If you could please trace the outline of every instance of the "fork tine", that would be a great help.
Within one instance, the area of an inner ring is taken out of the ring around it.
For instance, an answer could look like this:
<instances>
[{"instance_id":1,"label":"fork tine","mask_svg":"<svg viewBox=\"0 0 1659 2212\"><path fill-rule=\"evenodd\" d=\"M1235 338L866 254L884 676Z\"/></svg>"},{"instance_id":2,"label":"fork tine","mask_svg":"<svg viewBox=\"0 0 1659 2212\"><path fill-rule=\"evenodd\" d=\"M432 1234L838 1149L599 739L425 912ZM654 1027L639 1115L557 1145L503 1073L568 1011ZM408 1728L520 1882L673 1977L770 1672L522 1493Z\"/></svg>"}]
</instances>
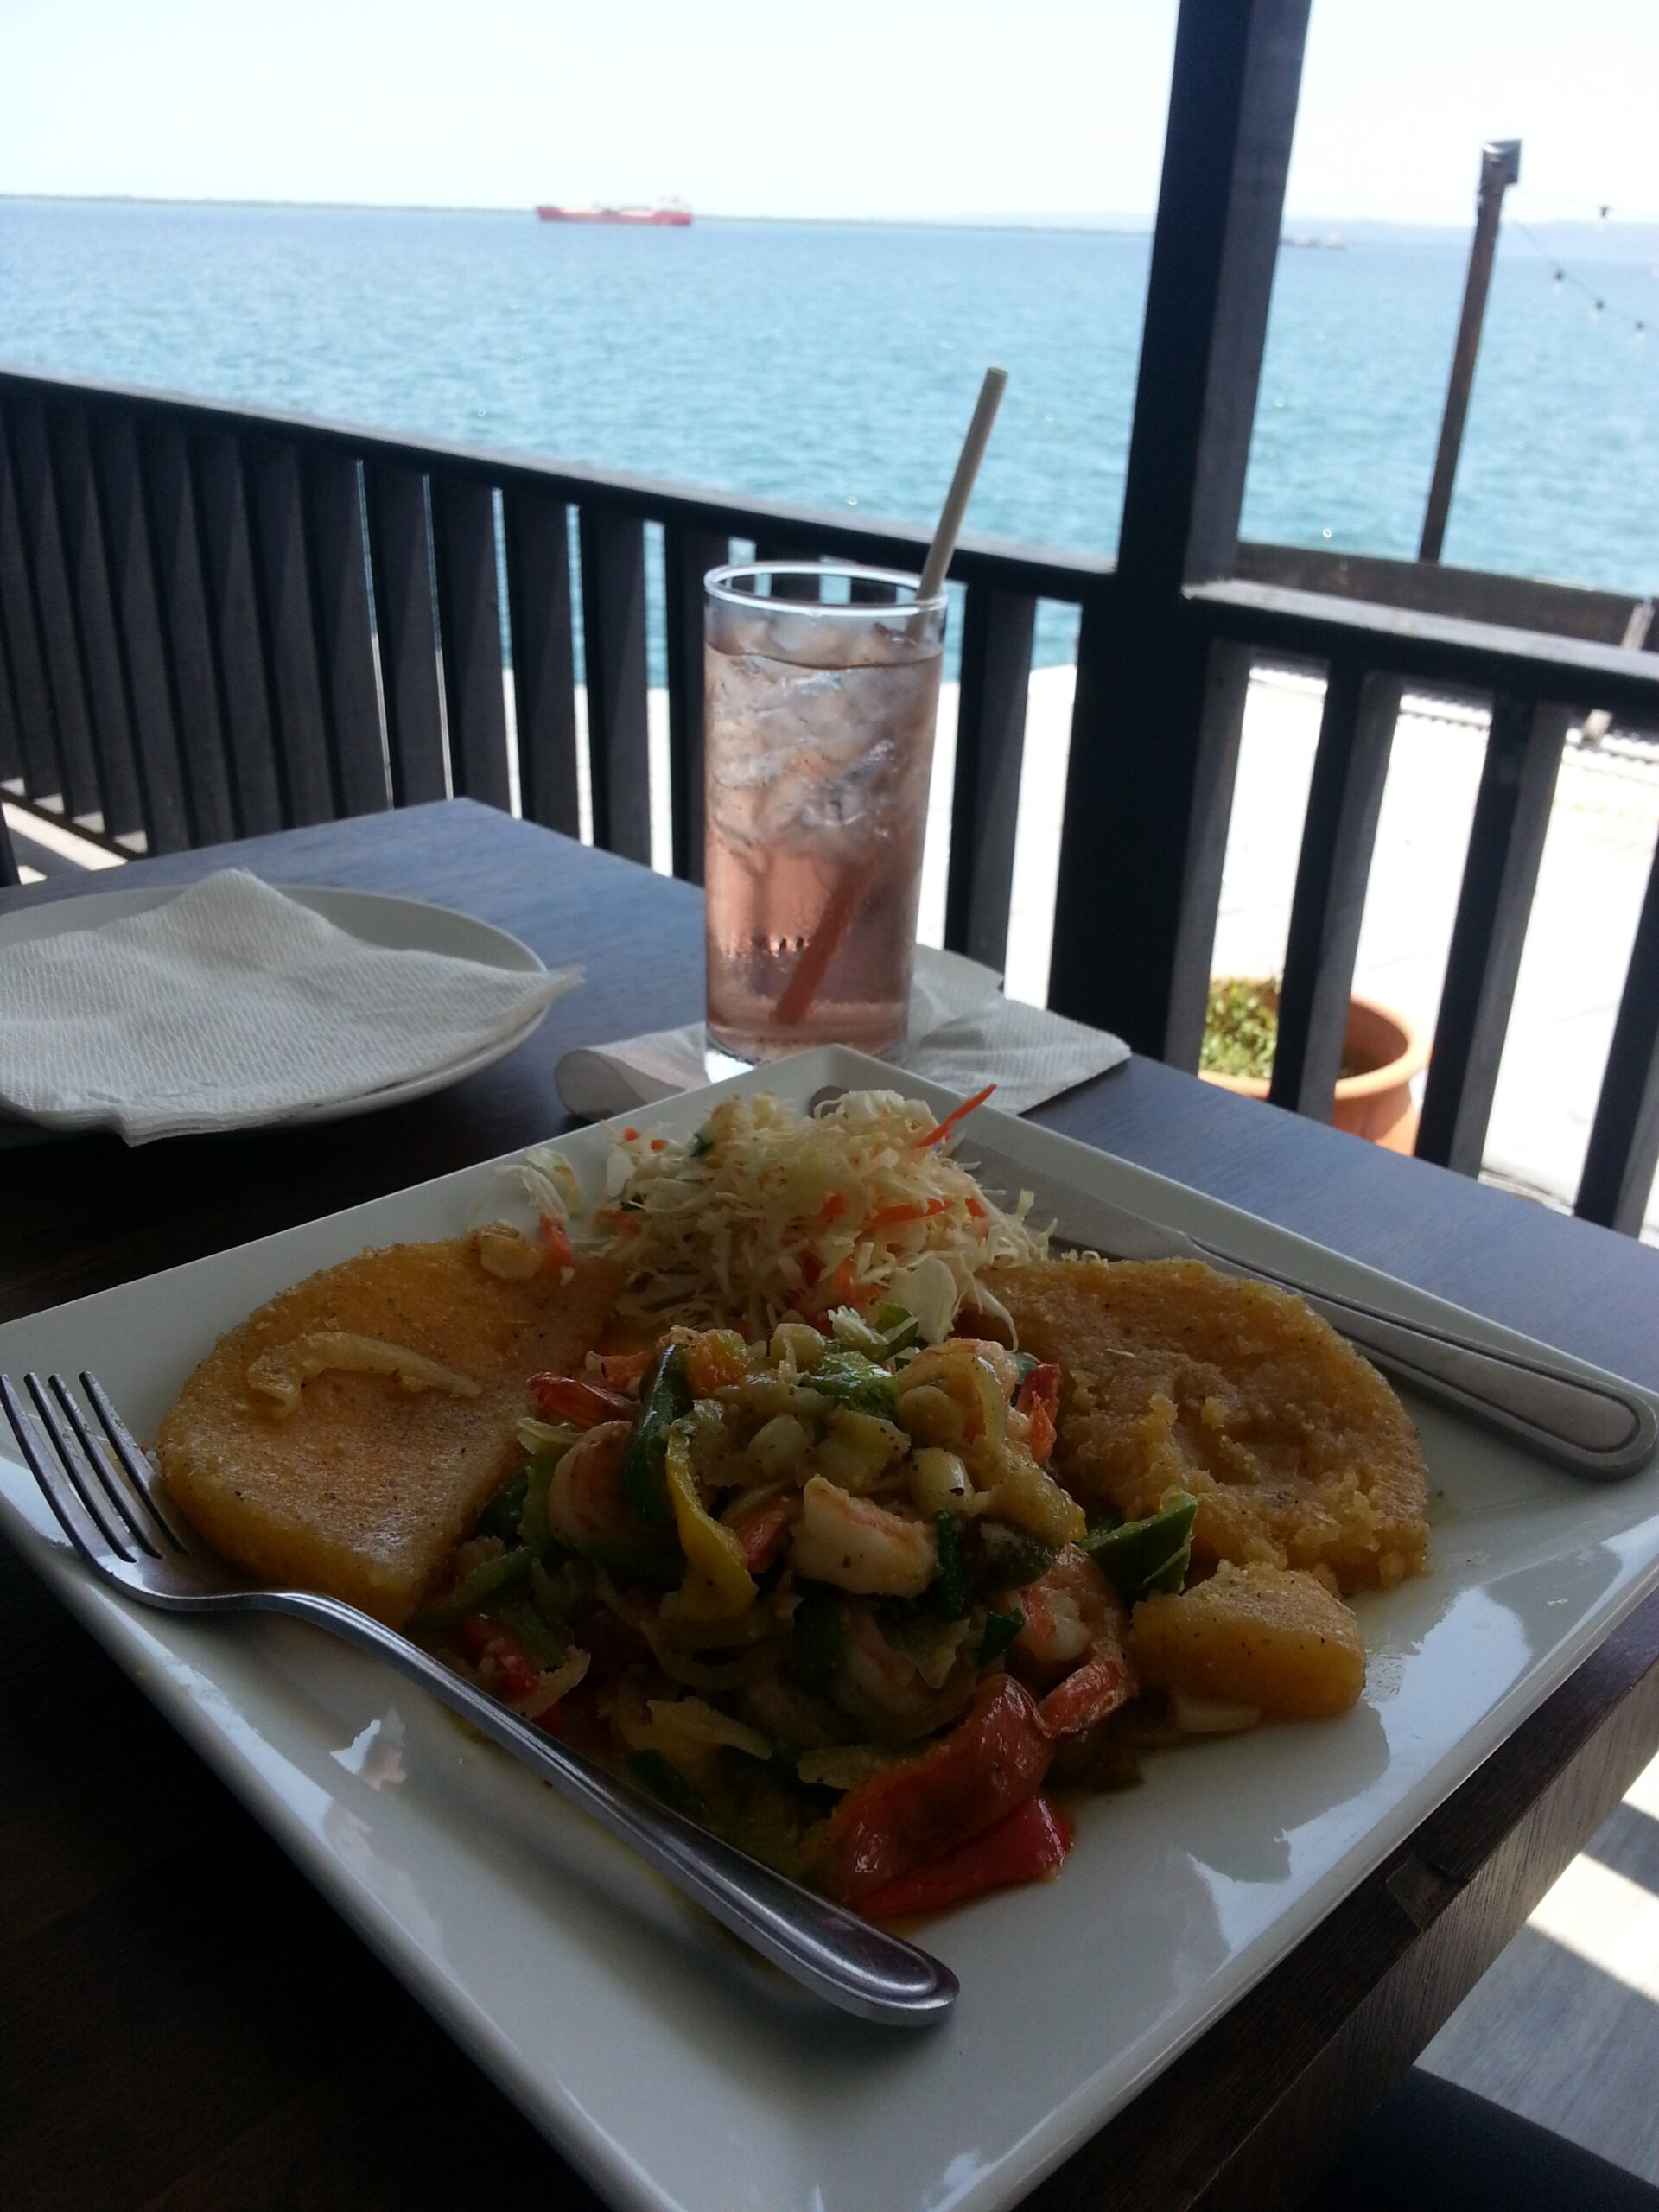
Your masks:
<instances>
[{"instance_id":1,"label":"fork tine","mask_svg":"<svg viewBox=\"0 0 1659 2212\"><path fill-rule=\"evenodd\" d=\"M126 1485L121 1480L101 1442L93 1435L64 1377L54 1371L48 1378L49 1388L73 1431L85 1464L91 1468L104 1494L130 1532L130 1540L152 1558L161 1555L146 1526L141 1508L136 1508Z\"/></svg>"},{"instance_id":2,"label":"fork tine","mask_svg":"<svg viewBox=\"0 0 1659 2212\"><path fill-rule=\"evenodd\" d=\"M79 1379L130 1482L155 1524L175 1549L186 1552L189 1548L163 1512L156 1497L154 1469L146 1454L122 1421L105 1389L93 1375L83 1370Z\"/></svg>"},{"instance_id":3,"label":"fork tine","mask_svg":"<svg viewBox=\"0 0 1659 2212\"><path fill-rule=\"evenodd\" d=\"M133 1537L101 1495L101 1486L86 1468L77 1451L74 1440L48 1395L39 1374L29 1371L23 1380L59 1459L65 1477L79 1501L105 1536L107 1547L130 1565L137 1553Z\"/></svg>"},{"instance_id":4,"label":"fork tine","mask_svg":"<svg viewBox=\"0 0 1659 2212\"><path fill-rule=\"evenodd\" d=\"M0 1375L0 1401L25 1459L46 1501L73 1548L93 1569L103 1572L109 1542L101 1522L91 1513L64 1469L41 1449L29 1411L9 1376Z\"/></svg>"}]
</instances>

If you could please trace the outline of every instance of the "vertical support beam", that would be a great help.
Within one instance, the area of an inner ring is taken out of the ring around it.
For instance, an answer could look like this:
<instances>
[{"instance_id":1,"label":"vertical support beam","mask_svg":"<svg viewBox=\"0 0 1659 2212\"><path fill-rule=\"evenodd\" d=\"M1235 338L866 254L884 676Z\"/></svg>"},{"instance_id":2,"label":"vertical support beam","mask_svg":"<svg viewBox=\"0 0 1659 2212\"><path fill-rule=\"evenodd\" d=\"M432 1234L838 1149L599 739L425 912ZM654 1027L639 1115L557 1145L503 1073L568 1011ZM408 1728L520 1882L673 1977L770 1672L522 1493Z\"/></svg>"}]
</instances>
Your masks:
<instances>
[{"instance_id":1,"label":"vertical support beam","mask_svg":"<svg viewBox=\"0 0 1659 2212\"><path fill-rule=\"evenodd\" d=\"M276 719L286 821L289 827L333 821L339 811L330 761L306 533L299 448L284 441L251 441L246 452L248 480L255 521Z\"/></svg>"},{"instance_id":2,"label":"vertical support beam","mask_svg":"<svg viewBox=\"0 0 1659 2212\"><path fill-rule=\"evenodd\" d=\"M284 826L276 729L239 437L233 432L196 429L191 438L201 516L202 550L217 639L225 703L226 740L240 829L245 836L274 832Z\"/></svg>"},{"instance_id":3,"label":"vertical support beam","mask_svg":"<svg viewBox=\"0 0 1659 2212\"><path fill-rule=\"evenodd\" d=\"M1207 634L1181 599L1184 583L1229 573L1233 565L1310 0L1181 0L1116 582L1084 609L1051 976L1051 1001L1063 1012L1119 1030L1137 1051L1164 1056L1171 1051L1174 980L1207 701Z\"/></svg>"},{"instance_id":4,"label":"vertical support beam","mask_svg":"<svg viewBox=\"0 0 1659 2212\"><path fill-rule=\"evenodd\" d=\"M110 838L130 835L143 826L130 721L86 407L79 402L46 410L45 421L67 566L81 646L86 697L103 803L104 834Z\"/></svg>"},{"instance_id":5,"label":"vertical support beam","mask_svg":"<svg viewBox=\"0 0 1659 2212\"><path fill-rule=\"evenodd\" d=\"M18 887L21 880L9 829L3 816L0 813L0 888Z\"/></svg>"},{"instance_id":6,"label":"vertical support beam","mask_svg":"<svg viewBox=\"0 0 1659 2212\"><path fill-rule=\"evenodd\" d=\"M143 481L136 423L130 413L101 415L92 425L95 465L100 487L111 580L128 690L143 819L148 851L151 855L186 849L191 842L191 826L180 757L179 727Z\"/></svg>"},{"instance_id":7,"label":"vertical support beam","mask_svg":"<svg viewBox=\"0 0 1659 2212\"><path fill-rule=\"evenodd\" d=\"M1209 648L1191 818L1166 1037L1166 1056L1172 1064L1191 1073L1198 1070L1208 1007L1211 968L1250 674L1249 647L1230 641L1215 641Z\"/></svg>"},{"instance_id":8,"label":"vertical support beam","mask_svg":"<svg viewBox=\"0 0 1659 2212\"><path fill-rule=\"evenodd\" d=\"M1471 1176L1478 1174L1571 709L1507 694L1496 696L1446 974L1415 1150L1418 1155Z\"/></svg>"},{"instance_id":9,"label":"vertical support beam","mask_svg":"<svg viewBox=\"0 0 1659 2212\"><path fill-rule=\"evenodd\" d=\"M401 806L442 800L448 796L424 477L415 470L370 461L365 466L365 489L372 572L375 617L394 804Z\"/></svg>"},{"instance_id":10,"label":"vertical support beam","mask_svg":"<svg viewBox=\"0 0 1659 2212\"><path fill-rule=\"evenodd\" d=\"M703 580L710 569L729 563L730 539L672 522L664 527L664 555L672 865L677 876L701 884L704 875L704 763L705 715Z\"/></svg>"},{"instance_id":11,"label":"vertical support beam","mask_svg":"<svg viewBox=\"0 0 1659 2212\"><path fill-rule=\"evenodd\" d=\"M181 771L189 810L193 846L227 841L238 835L233 798L226 763L222 709L187 440L182 428L174 420L149 423L140 433L157 584L164 617Z\"/></svg>"},{"instance_id":12,"label":"vertical support beam","mask_svg":"<svg viewBox=\"0 0 1659 2212\"><path fill-rule=\"evenodd\" d=\"M344 815L386 810L391 798L372 644L367 566L358 461L351 454L324 448L307 454L305 467L321 658L336 785Z\"/></svg>"},{"instance_id":13,"label":"vertical support beam","mask_svg":"<svg viewBox=\"0 0 1659 2212\"><path fill-rule=\"evenodd\" d=\"M501 633L493 495L489 485L435 473L430 479L432 525L452 779L454 791L507 811L511 803L501 652Z\"/></svg>"},{"instance_id":14,"label":"vertical support beam","mask_svg":"<svg viewBox=\"0 0 1659 2212\"><path fill-rule=\"evenodd\" d=\"M1001 972L1005 964L1036 602L1030 597L976 585L967 591L963 625L944 935L945 945Z\"/></svg>"},{"instance_id":15,"label":"vertical support beam","mask_svg":"<svg viewBox=\"0 0 1659 2212\"><path fill-rule=\"evenodd\" d=\"M92 740L79 638L47 435L45 409L37 400L13 400L6 409L22 524L29 548L46 671L54 711L66 813L71 817L104 816L105 805Z\"/></svg>"},{"instance_id":16,"label":"vertical support beam","mask_svg":"<svg viewBox=\"0 0 1659 2212\"><path fill-rule=\"evenodd\" d=\"M41 640L29 541L25 538L14 469L10 462L4 412L0 412L0 621L4 625L7 656L17 716L17 737L26 795L35 803L63 793L63 776L58 763L56 726Z\"/></svg>"},{"instance_id":17,"label":"vertical support beam","mask_svg":"<svg viewBox=\"0 0 1659 2212\"><path fill-rule=\"evenodd\" d=\"M1380 810L1402 686L1399 677L1363 672L1357 662L1347 658L1331 666L1302 839L1290 922L1269 1101L1329 1122L1342 1058L1355 961Z\"/></svg>"},{"instance_id":18,"label":"vertical support beam","mask_svg":"<svg viewBox=\"0 0 1659 2212\"><path fill-rule=\"evenodd\" d=\"M1656 852L1636 935L1574 1209L1576 1215L1634 1236L1639 1234L1659 1163L1659 852Z\"/></svg>"},{"instance_id":19,"label":"vertical support beam","mask_svg":"<svg viewBox=\"0 0 1659 2212\"><path fill-rule=\"evenodd\" d=\"M503 509L522 810L524 817L575 838L580 836L569 519L565 503L510 488L504 493Z\"/></svg>"},{"instance_id":20,"label":"vertical support beam","mask_svg":"<svg viewBox=\"0 0 1659 2212\"><path fill-rule=\"evenodd\" d=\"M1520 141L1491 142L1483 146L1475 229L1438 446L1420 544L1419 560L1436 563L1440 560L1479 345L1505 189L1518 181L1521 149Z\"/></svg>"},{"instance_id":21,"label":"vertical support beam","mask_svg":"<svg viewBox=\"0 0 1659 2212\"><path fill-rule=\"evenodd\" d=\"M582 506L579 519L589 754L594 843L649 865L651 855L643 524L637 518L592 505Z\"/></svg>"}]
</instances>

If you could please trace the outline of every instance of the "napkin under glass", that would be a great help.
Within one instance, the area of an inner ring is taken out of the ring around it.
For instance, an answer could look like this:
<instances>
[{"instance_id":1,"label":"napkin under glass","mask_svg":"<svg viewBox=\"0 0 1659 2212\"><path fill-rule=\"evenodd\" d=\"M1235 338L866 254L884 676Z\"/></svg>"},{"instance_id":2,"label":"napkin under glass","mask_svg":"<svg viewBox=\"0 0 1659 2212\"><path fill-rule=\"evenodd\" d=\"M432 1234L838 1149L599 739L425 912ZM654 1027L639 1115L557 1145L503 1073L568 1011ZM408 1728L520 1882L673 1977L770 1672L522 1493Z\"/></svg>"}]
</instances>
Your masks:
<instances>
[{"instance_id":1,"label":"napkin under glass","mask_svg":"<svg viewBox=\"0 0 1659 2212\"><path fill-rule=\"evenodd\" d=\"M1128 1059L1130 1049L1120 1038L1004 995L995 971L961 956L928 947L918 947L906 1042L887 1057L896 1068L966 1096L995 1080L996 1105L1018 1114ZM562 1097L573 1116L596 1120L708 1082L706 1026L699 1022L599 1046L573 1049L559 1061L556 1075Z\"/></svg>"},{"instance_id":2,"label":"napkin under glass","mask_svg":"<svg viewBox=\"0 0 1659 2212\"><path fill-rule=\"evenodd\" d=\"M175 1135L257 1126L305 1109L343 1103L449 1066L525 1027L550 1002L581 982L579 967L517 974L449 955L371 946L241 869L220 871L155 909L100 926L26 941L0 952L0 1110L57 1132L110 1126L134 1146Z\"/></svg>"}]
</instances>

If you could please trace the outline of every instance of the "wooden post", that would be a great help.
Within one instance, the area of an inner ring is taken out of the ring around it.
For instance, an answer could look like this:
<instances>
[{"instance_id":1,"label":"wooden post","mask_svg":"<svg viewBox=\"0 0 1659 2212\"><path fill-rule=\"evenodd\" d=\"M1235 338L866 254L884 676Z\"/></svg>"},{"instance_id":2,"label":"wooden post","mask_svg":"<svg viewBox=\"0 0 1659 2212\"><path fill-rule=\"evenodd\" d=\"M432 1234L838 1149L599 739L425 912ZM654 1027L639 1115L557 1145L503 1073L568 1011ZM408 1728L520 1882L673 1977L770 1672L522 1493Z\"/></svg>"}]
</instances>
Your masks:
<instances>
[{"instance_id":1,"label":"wooden post","mask_svg":"<svg viewBox=\"0 0 1659 2212\"><path fill-rule=\"evenodd\" d=\"M1118 1032L1140 1052L1196 1060L1197 1033L1181 1010L1203 994L1213 931L1184 903L1193 840L1225 836L1224 807L1216 806L1234 757L1229 732L1215 725L1218 702L1242 714L1244 685L1212 687L1205 642L1184 605L1183 587L1232 574L1309 10L1309 0L1181 0L1116 576L1084 606L1054 929L1049 1001L1058 1011Z\"/></svg>"},{"instance_id":2,"label":"wooden post","mask_svg":"<svg viewBox=\"0 0 1659 2212\"><path fill-rule=\"evenodd\" d=\"M1440 561L1494 260L1503 194L1510 185L1518 182L1522 141L1488 142L1483 148L1475 227L1438 449L1421 539L1419 558L1426 563Z\"/></svg>"}]
</instances>

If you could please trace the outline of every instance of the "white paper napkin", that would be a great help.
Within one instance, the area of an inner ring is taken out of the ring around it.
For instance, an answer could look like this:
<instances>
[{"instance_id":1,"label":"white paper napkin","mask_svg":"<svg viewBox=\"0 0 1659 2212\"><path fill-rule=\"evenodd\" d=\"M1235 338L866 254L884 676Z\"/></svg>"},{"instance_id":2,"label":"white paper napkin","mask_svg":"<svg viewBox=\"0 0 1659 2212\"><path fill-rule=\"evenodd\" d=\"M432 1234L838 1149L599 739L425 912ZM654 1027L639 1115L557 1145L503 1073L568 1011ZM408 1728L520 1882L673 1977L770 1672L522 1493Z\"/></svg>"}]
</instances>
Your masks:
<instances>
[{"instance_id":1,"label":"white paper napkin","mask_svg":"<svg viewBox=\"0 0 1659 2212\"><path fill-rule=\"evenodd\" d=\"M997 1106L1018 1114L1128 1058L1130 1050L1119 1038L1004 995L995 972L952 952L918 947L906 1045L889 1057L896 1067L966 1095L995 1081ZM707 1082L704 1026L701 1022L565 1054L556 1073L562 1096L572 1114L595 1120Z\"/></svg>"},{"instance_id":2,"label":"white paper napkin","mask_svg":"<svg viewBox=\"0 0 1659 2212\"><path fill-rule=\"evenodd\" d=\"M214 874L161 906L114 923L25 942L0 952L0 1108L57 1131L112 1126L132 1145L173 1135L257 1125L311 1106L342 1103L443 1068L512 1035L582 979L579 967L517 974L451 956L370 946L241 869Z\"/></svg>"}]
</instances>

